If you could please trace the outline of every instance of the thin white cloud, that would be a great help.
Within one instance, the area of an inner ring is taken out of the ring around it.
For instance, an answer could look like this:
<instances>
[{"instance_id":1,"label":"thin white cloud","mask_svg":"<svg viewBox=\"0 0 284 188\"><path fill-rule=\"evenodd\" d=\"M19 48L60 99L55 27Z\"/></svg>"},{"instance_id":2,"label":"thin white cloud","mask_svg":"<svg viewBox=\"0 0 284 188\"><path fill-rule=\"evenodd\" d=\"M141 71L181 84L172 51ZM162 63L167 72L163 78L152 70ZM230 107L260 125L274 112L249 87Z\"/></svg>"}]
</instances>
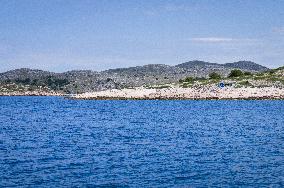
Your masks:
<instances>
[{"instance_id":1,"label":"thin white cloud","mask_svg":"<svg viewBox=\"0 0 284 188\"><path fill-rule=\"evenodd\" d=\"M281 34L284 34L284 26L282 27L276 27L271 30L275 33Z\"/></svg>"},{"instance_id":2,"label":"thin white cloud","mask_svg":"<svg viewBox=\"0 0 284 188\"><path fill-rule=\"evenodd\" d=\"M246 43L251 42L256 42L259 40L255 39L249 39L245 38L247 39L241 38L232 38L216 37L201 37L199 38L190 38L189 41L200 43L225 43L246 42Z\"/></svg>"},{"instance_id":3,"label":"thin white cloud","mask_svg":"<svg viewBox=\"0 0 284 188\"><path fill-rule=\"evenodd\" d=\"M168 3L169 4L164 4L160 6L154 7L150 8L152 9L144 10L143 12L145 15L150 16L154 16L158 15L162 13L170 13L187 12L193 12L193 11L198 9L199 8L195 5L197 4L191 3L190 5L186 4L182 4Z\"/></svg>"},{"instance_id":4,"label":"thin white cloud","mask_svg":"<svg viewBox=\"0 0 284 188\"><path fill-rule=\"evenodd\" d=\"M193 38L189 39L190 41L197 42L207 42L205 43L210 42L211 44L211 42L215 43L224 42L230 42L236 40L232 38L225 38L209 37L204 37L202 38Z\"/></svg>"}]
</instances>

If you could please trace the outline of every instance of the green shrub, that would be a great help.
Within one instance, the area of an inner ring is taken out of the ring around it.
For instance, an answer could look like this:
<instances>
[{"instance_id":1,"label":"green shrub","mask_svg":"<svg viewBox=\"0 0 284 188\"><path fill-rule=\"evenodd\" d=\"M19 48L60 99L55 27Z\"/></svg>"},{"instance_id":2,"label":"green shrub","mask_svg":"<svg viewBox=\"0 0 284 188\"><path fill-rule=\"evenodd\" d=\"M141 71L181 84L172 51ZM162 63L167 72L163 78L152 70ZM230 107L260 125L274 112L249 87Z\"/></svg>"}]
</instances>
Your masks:
<instances>
[{"instance_id":1,"label":"green shrub","mask_svg":"<svg viewBox=\"0 0 284 188\"><path fill-rule=\"evenodd\" d=\"M251 76L252 74L252 73L247 71L243 73L245 74L243 75L247 76Z\"/></svg>"},{"instance_id":2,"label":"green shrub","mask_svg":"<svg viewBox=\"0 0 284 188\"><path fill-rule=\"evenodd\" d=\"M27 79L17 79L16 78L15 83L19 84L28 85L30 84L31 80L30 78L25 78Z\"/></svg>"},{"instance_id":3,"label":"green shrub","mask_svg":"<svg viewBox=\"0 0 284 188\"><path fill-rule=\"evenodd\" d=\"M60 79L53 77L49 76L45 82L46 85L50 88L54 90L56 90L65 86L71 83L66 79Z\"/></svg>"},{"instance_id":4,"label":"green shrub","mask_svg":"<svg viewBox=\"0 0 284 188\"><path fill-rule=\"evenodd\" d=\"M278 70L272 69L270 71L269 69L269 74L273 74Z\"/></svg>"},{"instance_id":5,"label":"green shrub","mask_svg":"<svg viewBox=\"0 0 284 188\"><path fill-rule=\"evenodd\" d=\"M230 78L235 77L239 77L243 75L243 72L242 71L238 69L233 69L235 70L232 70L228 77Z\"/></svg>"},{"instance_id":6,"label":"green shrub","mask_svg":"<svg viewBox=\"0 0 284 188\"><path fill-rule=\"evenodd\" d=\"M185 79L181 79L180 78L179 83L189 82L187 83L194 83L194 81L203 81L208 80L204 77L194 77L196 78L190 77L186 77Z\"/></svg>"},{"instance_id":7,"label":"green shrub","mask_svg":"<svg viewBox=\"0 0 284 188\"><path fill-rule=\"evenodd\" d=\"M184 83L182 84L182 88L188 88L192 87L192 84Z\"/></svg>"},{"instance_id":8,"label":"green shrub","mask_svg":"<svg viewBox=\"0 0 284 188\"><path fill-rule=\"evenodd\" d=\"M275 70L283 70L284 68L284 66L280 67Z\"/></svg>"},{"instance_id":9,"label":"green shrub","mask_svg":"<svg viewBox=\"0 0 284 188\"><path fill-rule=\"evenodd\" d=\"M264 76L264 73L257 73L257 76Z\"/></svg>"},{"instance_id":10,"label":"green shrub","mask_svg":"<svg viewBox=\"0 0 284 188\"><path fill-rule=\"evenodd\" d=\"M212 79L216 80L217 79L221 79L221 75L215 72L213 72L209 74L209 78Z\"/></svg>"},{"instance_id":11,"label":"green shrub","mask_svg":"<svg viewBox=\"0 0 284 188\"><path fill-rule=\"evenodd\" d=\"M203 81L208 80L204 77L196 77L195 80L198 81Z\"/></svg>"},{"instance_id":12,"label":"green shrub","mask_svg":"<svg viewBox=\"0 0 284 188\"><path fill-rule=\"evenodd\" d=\"M194 78L192 77L186 77L184 80L184 82L193 83L194 82Z\"/></svg>"}]
</instances>

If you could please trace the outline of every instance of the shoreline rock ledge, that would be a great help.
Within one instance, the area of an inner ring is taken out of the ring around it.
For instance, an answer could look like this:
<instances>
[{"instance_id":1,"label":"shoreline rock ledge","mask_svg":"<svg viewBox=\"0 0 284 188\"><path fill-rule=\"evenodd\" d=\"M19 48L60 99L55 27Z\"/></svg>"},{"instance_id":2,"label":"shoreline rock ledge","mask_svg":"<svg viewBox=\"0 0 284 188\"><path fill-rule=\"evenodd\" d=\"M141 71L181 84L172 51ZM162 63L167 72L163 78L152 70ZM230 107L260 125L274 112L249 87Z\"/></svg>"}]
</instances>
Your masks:
<instances>
[{"instance_id":1,"label":"shoreline rock ledge","mask_svg":"<svg viewBox=\"0 0 284 188\"><path fill-rule=\"evenodd\" d=\"M209 88L200 87L202 88L175 88L153 89L138 88L130 89L123 89L119 90L117 89L86 93L74 95L66 98L72 99L91 100L188 100L197 100L208 99L206 100L215 99L254 99L258 100L269 99L284 99L284 89L275 87L251 88L247 87L237 88L230 87L232 88L207 87Z\"/></svg>"}]
</instances>

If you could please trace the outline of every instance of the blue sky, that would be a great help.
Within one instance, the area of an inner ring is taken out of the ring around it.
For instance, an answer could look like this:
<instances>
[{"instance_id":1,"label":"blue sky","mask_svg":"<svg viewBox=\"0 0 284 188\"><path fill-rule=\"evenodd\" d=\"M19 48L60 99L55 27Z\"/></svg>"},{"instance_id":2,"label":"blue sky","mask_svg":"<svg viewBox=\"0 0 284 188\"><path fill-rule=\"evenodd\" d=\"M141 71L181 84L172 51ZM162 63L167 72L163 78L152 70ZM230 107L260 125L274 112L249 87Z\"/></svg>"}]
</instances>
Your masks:
<instances>
[{"instance_id":1,"label":"blue sky","mask_svg":"<svg viewBox=\"0 0 284 188\"><path fill-rule=\"evenodd\" d=\"M111 68L134 66L148 64L164 64L173 65L195 59L220 63L232 62L240 60L250 60L269 67L284 66L284 0L189 0L144 0L27 0L0 0L0 71L24 67L41 69L59 72L75 69L82 69L103 70Z\"/></svg>"}]
</instances>

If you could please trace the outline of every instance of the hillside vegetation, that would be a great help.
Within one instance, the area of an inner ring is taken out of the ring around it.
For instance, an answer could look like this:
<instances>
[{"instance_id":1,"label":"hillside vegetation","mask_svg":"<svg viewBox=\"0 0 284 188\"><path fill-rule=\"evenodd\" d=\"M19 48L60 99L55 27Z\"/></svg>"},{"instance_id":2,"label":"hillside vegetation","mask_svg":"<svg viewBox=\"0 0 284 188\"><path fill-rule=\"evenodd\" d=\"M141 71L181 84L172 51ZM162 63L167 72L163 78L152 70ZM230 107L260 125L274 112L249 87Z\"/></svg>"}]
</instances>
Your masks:
<instances>
[{"instance_id":1,"label":"hillside vegetation","mask_svg":"<svg viewBox=\"0 0 284 188\"><path fill-rule=\"evenodd\" d=\"M283 84L283 67L271 70L265 67L249 61L241 61L233 63L221 64L198 61L190 61L174 66L159 64L155 64L126 68L112 69L100 72L85 70L78 70L61 73L55 73L41 70L23 69L18 69L2 73L0 73L0 92L31 91L51 91L59 93L81 93L95 91L100 91L110 89L117 89L138 87L142 86L150 88L165 88L174 86L185 87L190 87L201 86L209 84L215 84L221 81L232 82L235 87L243 86L248 86L257 87Z\"/></svg>"},{"instance_id":2,"label":"hillside vegetation","mask_svg":"<svg viewBox=\"0 0 284 188\"><path fill-rule=\"evenodd\" d=\"M240 71L242 70L236 69L232 70L230 74L226 77L223 77L217 73L214 72L210 74L210 78L209 79L199 78L188 77L182 80L180 80L179 86L182 87L196 87L210 85L214 84L217 85L221 83L225 84L225 88L226 86L237 87L275 87L284 88L284 68L282 67L277 69L272 69L268 71L256 73L246 72Z\"/></svg>"}]
</instances>

